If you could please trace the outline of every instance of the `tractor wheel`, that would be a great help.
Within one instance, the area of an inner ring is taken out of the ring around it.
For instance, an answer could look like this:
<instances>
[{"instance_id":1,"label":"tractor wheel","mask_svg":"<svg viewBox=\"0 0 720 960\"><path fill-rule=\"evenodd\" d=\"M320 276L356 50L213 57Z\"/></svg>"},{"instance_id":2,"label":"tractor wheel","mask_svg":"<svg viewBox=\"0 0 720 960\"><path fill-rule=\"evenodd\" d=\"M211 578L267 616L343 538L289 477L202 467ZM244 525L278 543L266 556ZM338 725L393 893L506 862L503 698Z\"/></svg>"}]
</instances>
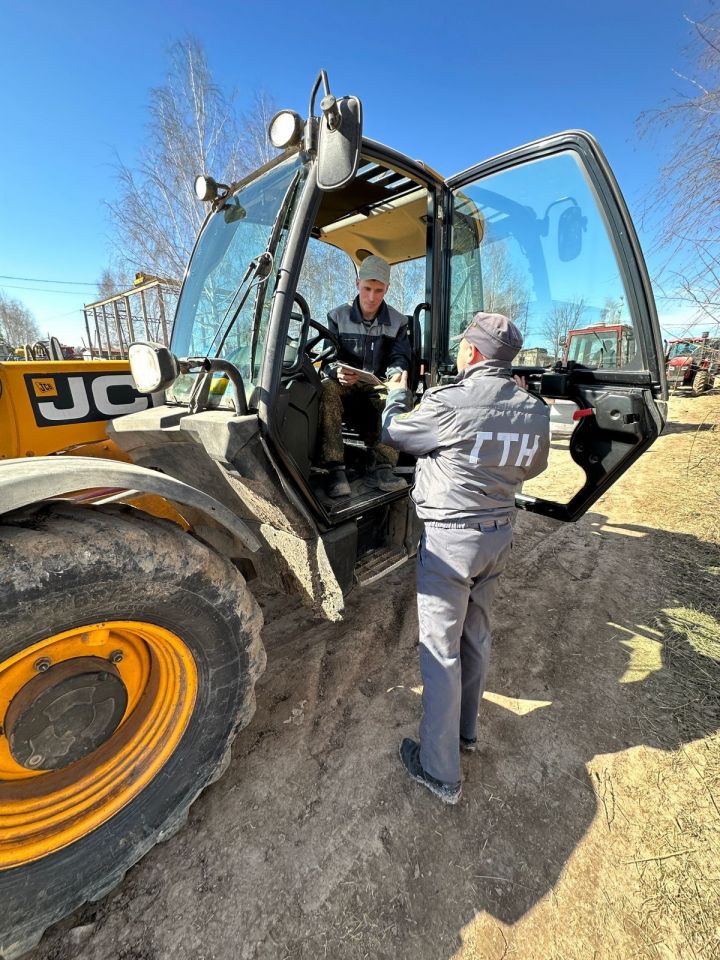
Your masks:
<instances>
[{"instance_id":1,"label":"tractor wheel","mask_svg":"<svg viewBox=\"0 0 720 960\"><path fill-rule=\"evenodd\" d=\"M46 927L90 900L98 900L121 881L126 871L154 845L178 830L196 796L222 772L234 734L249 721L254 710L254 681L264 668L260 611L234 565L173 524L121 507L97 509L55 504L37 513L13 518L0 527L0 861L0 957L10 960L34 946Z\"/></svg>"},{"instance_id":2,"label":"tractor wheel","mask_svg":"<svg viewBox=\"0 0 720 960\"><path fill-rule=\"evenodd\" d=\"M709 389L708 384L708 374L707 370L699 370L695 375L692 382L691 395L696 397L701 395L701 394Z\"/></svg>"}]
</instances>

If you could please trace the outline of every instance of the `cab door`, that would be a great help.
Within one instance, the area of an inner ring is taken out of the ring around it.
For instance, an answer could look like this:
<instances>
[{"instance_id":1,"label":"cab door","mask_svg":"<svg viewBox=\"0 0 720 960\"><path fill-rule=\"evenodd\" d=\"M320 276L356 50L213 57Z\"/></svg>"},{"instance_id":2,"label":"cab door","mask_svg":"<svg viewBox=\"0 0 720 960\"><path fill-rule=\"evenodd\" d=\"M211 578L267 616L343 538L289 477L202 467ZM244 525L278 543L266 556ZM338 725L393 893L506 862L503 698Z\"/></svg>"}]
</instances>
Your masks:
<instances>
[{"instance_id":1,"label":"cab door","mask_svg":"<svg viewBox=\"0 0 720 960\"><path fill-rule=\"evenodd\" d=\"M515 362L532 390L563 411L572 431L569 437L553 437L550 469L517 497L517 507L564 520L577 520L655 440L664 426L666 389L662 342L649 278L637 236L617 183L597 143L586 132L570 131L520 147L462 172L446 182L443 306L437 338L439 353L433 368L439 378L452 372L454 361L451 338L461 332L478 309L509 315L524 333L524 348ZM570 330L624 325L636 349L629 364L609 364L606 351L589 352L583 364L564 359L563 346Z\"/></svg>"}]
</instances>

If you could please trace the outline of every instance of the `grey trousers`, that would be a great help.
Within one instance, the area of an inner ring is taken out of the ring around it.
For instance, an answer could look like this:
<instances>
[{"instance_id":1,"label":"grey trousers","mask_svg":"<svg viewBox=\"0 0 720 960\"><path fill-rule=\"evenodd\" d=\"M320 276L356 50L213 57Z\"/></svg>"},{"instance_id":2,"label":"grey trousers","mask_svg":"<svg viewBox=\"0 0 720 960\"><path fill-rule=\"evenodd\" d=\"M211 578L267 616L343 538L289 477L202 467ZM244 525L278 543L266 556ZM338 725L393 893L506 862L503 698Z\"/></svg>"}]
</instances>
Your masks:
<instances>
[{"instance_id":1,"label":"grey trousers","mask_svg":"<svg viewBox=\"0 0 720 960\"><path fill-rule=\"evenodd\" d=\"M500 576L509 556L512 540L512 525L509 518L468 527L460 525L426 523L417 558L417 587L420 640L420 669L423 682L420 758L423 768L435 778L447 783L460 782L459 736L469 739L476 738L479 704L484 690L491 647L490 610Z\"/></svg>"}]
</instances>

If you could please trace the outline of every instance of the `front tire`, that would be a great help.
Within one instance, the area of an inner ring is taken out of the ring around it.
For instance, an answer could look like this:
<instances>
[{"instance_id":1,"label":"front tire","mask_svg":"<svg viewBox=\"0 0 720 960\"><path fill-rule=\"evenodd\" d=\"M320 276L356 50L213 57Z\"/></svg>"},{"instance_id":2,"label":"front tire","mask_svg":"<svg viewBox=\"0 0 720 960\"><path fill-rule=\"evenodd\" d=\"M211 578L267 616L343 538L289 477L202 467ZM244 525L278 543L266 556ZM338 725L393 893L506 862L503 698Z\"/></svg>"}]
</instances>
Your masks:
<instances>
[{"instance_id":1,"label":"front tire","mask_svg":"<svg viewBox=\"0 0 720 960\"><path fill-rule=\"evenodd\" d=\"M32 948L48 925L111 889L156 842L169 836L182 823L194 798L221 773L234 733L248 722L254 710L254 682L266 663L259 633L263 618L236 567L175 525L120 506L100 509L55 505L0 525L0 725L0 956L8 960Z\"/></svg>"}]
</instances>

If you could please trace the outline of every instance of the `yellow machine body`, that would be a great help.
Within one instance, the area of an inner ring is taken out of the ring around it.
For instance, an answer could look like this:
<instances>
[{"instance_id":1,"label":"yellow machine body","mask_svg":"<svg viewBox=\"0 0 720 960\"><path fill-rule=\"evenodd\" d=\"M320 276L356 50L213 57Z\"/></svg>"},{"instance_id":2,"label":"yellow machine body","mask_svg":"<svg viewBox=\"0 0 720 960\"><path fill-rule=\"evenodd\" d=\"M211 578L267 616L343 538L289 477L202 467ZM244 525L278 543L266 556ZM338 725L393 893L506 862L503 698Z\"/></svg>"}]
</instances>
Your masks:
<instances>
[{"instance_id":1,"label":"yellow machine body","mask_svg":"<svg viewBox=\"0 0 720 960\"><path fill-rule=\"evenodd\" d=\"M138 393L134 387L128 361L58 361L0 362L0 459L47 455L83 445L106 441L106 424L109 419L148 408L153 403L152 398Z\"/></svg>"}]
</instances>

